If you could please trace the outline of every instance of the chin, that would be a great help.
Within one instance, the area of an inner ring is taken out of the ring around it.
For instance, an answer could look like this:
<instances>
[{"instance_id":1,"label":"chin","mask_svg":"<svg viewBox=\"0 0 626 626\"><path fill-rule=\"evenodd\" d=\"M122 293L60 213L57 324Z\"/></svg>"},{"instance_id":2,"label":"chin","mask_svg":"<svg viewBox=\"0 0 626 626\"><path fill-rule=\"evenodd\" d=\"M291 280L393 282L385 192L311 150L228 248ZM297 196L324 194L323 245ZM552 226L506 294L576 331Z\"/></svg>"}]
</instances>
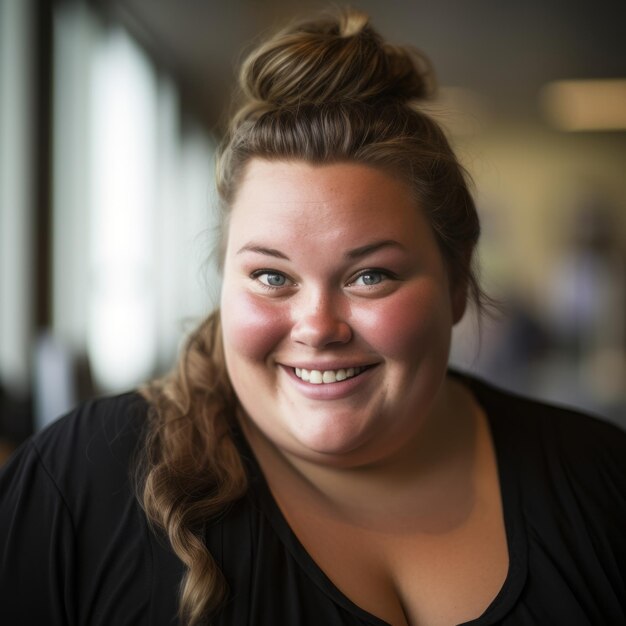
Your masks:
<instances>
[{"instance_id":1,"label":"chin","mask_svg":"<svg viewBox=\"0 0 626 626\"><path fill-rule=\"evenodd\" d=\"M347 467L377 460L386 453L382 450L380 434L372 423L355 423L354 416L344 417L335 416L330 423L321 426L319 418L310 420L315 422L316 428L291 429L289 445L281 446L290 453L298 457L318 464L336 467Z\"/></svg>"}]
</instances>

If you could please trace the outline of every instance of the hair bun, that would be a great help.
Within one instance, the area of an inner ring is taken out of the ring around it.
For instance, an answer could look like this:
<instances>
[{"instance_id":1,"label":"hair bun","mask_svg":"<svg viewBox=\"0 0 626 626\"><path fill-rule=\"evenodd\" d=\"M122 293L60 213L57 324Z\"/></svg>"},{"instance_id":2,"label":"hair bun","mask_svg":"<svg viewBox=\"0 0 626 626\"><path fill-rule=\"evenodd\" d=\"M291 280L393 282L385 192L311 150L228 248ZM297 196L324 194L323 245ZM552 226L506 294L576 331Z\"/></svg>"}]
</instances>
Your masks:
<instances>
[{"instance_id":1,"label":"hair bun","mask_svg":"<svg viewBox=\"0 0 626 626\"><path fill-rule=\"evenodd\" d=\"M370 25L368 16L358 11L346 10L333 19L323 19L299 24L283 30L251 53L242 66L240 84L244 95L262 108L278 108L308 104L319 105L334 102L365 102L386 97L401 102L428 98L434 90L434 79L429 61L422 55L409 47L392 46L386 43Z\"/></svg>"}]
</instances>

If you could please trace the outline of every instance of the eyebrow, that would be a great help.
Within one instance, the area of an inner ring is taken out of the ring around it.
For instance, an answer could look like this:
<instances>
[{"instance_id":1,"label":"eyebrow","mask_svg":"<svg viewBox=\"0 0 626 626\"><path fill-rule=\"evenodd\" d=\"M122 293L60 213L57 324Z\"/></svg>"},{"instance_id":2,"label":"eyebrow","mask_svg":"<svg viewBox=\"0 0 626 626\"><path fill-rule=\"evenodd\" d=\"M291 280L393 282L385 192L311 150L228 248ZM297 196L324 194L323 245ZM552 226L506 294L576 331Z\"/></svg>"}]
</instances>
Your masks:
<instances>
[{"instance_id":1,"label":"eyebrow","mask_svg":"<svg viewBox=\"0 0 626 626\"><path fill-rule=\"evenodd\" d=\"M349 251L344 255L349 258L356 259L368 255L382 248L393 247L404 250L406 248L397 241L388 239L373 242Z\"/></svg>"},{"instance_id":2,"label":"eyebrow","mask_svg":"<svg viewBox=\"0 0 626 626\"><path fill-rule=\"evenodd\" d=\"M373 242L353 249L345 253L345 257L352 259L357 259L368 255L383 248L390 247L395 247L404 250L404 246L397 241L388 239ZM237 255L246 252L252 252L286 260L290 260L288 256L276 249L260 245L253 243L249 243L238 250Z\"/></svg>"},{"instance_id":3,"label":"eyebrow","mask_svg":"<svg viewBox=\"0 0 626 626\"><path fill-rule=\"evenodd\" d=\"M263 246L252 243L243 246L243 247L238 250L237 254L240 254L244 252L252 252L286 260L291 260L285 254L276 249Z\"/></svg>"}]
</instances>

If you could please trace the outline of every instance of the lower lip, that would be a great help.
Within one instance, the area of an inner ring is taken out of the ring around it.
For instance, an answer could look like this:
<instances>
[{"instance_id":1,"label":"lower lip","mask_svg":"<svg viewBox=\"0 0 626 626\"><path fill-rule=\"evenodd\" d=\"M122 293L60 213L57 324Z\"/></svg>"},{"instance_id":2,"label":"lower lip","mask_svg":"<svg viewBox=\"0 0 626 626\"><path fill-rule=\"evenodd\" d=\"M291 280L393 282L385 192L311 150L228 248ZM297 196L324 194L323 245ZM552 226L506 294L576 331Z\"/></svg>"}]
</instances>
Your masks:
<instances>
[{"instance_id":1,"label":"lower lip","mask_svg":"<svg viewBox=\"0 0 626 626\"><path fill-rule=\"evenodd\" d=\"M334 400L346 397L354 393L360 387L368 382L373 376L377 366L370 367L358 375L339 382L329 383L314 384L304 381L297 377L293 368L285 366L281 366L283 370L294 384L300 393L308 398L318 400Z\"/></svg>"}]
</instances>

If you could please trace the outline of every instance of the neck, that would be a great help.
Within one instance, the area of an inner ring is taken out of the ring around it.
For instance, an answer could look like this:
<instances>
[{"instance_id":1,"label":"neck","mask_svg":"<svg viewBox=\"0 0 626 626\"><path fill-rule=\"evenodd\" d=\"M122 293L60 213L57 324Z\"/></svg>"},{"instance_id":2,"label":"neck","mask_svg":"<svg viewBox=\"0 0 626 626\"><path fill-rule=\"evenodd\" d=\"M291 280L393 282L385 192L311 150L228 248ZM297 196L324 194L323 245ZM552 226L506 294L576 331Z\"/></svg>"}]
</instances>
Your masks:
<instances>
[{"instance_id":1,"label":"neck","mask_svg":"<svg viewBox=\"0 0 626 626\"><path fill-rule=\"evenodd\" d=\"M344 467L312 462L280 449L270 441L248 420L241 421L245 434L260 464L272 492L280 507L285 502L305 509L314 507L317 513L355 525L380 529L393 527L394 532L419 526L427 533L430 529L456 526L470 512L473 502L473 485L475 470L479 411L470 393L459 382L446 380L440 395L416 435L399 449L375 462Z\"/></svg>"}]
</instances>

